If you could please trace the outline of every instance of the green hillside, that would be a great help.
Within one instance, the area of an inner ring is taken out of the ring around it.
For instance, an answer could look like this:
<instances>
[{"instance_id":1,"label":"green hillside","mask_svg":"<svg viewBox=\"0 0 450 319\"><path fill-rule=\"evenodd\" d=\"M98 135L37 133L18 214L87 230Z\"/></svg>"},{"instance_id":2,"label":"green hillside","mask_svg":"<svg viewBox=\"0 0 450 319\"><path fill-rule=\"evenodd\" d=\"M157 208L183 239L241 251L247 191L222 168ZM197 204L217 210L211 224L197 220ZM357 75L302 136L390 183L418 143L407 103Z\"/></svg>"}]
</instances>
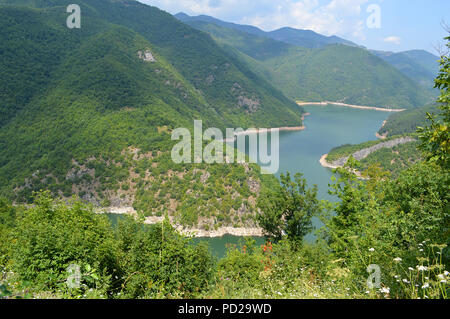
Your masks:
<instances>
[{"instance_id":1,"label":"green hillside","mask_svg":"<svg viewBox=\"0 0 450 319\"><path fill-rule=\"evenodd\" d=\"M428 121L426 115L428 113L437 113L438 107L434 105L427 106L394 114L391 114L379 132L380 135L385 135L390 136L409 133L415 133L418 127L422 127L426 125Z\"/></svg>"},{"instance_id":2,"label":"green hillside","mask_svg":"<svg viewBox=\"0 0 450 319\"><path fill-rule=\"evenodd\" d=\"M358 171L364 174L371 167L375 165L388 172L394 177L398 177L401 172L419 162L423 159L421 153L418 149L420 142L416 140L415 140L395 145L391 147L386 147L371 151L366 157L359 160ZM397 139L406 136L404 135L394 135L385 140L370 141L356 145L343 145L330 150L326 159L329 164L340 159L345 158L354 154L357 152L371 148L385 142L398 140ZM416 139L415 135L409 137Z\"/></svg>"},{"instance_id":3,"label":"green hillside","mask_svg":"<svg viewBox=\"0 0 450 319\"><path fill-rule=\"evenodd\" d=\"M330 101L372 106L400 108L412 108L421 106L431 101L433 95L386 62L364 49L340 44L330 45L316 49L312 49L291 45L224 26L203 21L198 21L193 18L185 23L209 33L222 45L241 59L247 61L247 65L258 74L263 75L273 84L289 97L293 99L310 102L323 101ZM233 48L248 56L247 58L229 48Z\"/></svg>"},{"instance_id":4,"label":"green hillside","mask_svg":"<svg viewBox=\"0 0 450 319\"><path fill-rule=\"evenodd\" d=\"M18 202L30 201L35 190L48 189L55 195L65 198L75 195L98 206L131 206L148 216L168 213L181 223L207 228L216 225L238 226L253 223L249 217L256 212L256 199L261 191L274 181L274 177L262 178L258 166L226 165L175 165L170 159L170 132L177 127L191 128L195 119L203 120L204 127L272 127L301 125L302 109L246 67L244 63L224 51L207 35L182 24L168 14L133 1L79 1L82 12L82 28L70 30L66 26L66 5L71 1L22 1L21 4L32 4L43 8L0 6L0 45L2 78L0 83L2 120L0 124L0 193ZM234 219L234 212L240 210L240 216Z\"/></svg>"},{"instance_id":5,"label":"green hillside","mask_svg":"<svg viewBox=\"0 0 450 319\"><path fill-rule=\"evenodd\" d=\"M343 44L351 46L358 46L354 43L336 36L325 36L310 30L303 30L285 27L273 31L267 32L253 26L236 24L223 21L206 15L190 16L184 13L179 13L174 16L181 21L190 24L199 22L207 24L212 24L229 29L242 32L264 38L270 39L288 44L309 48L320 48L332 44Z\"/></svg>"},{"instance_id":6,"label":"green hillside","mask_svg":"<svg viewBox=\"0 0 450 319\"><path fill-rule=\"evenodd\" d=\"M434 86L434 82L439 70L439 57L436 56L424 50L410 50L412 51L398 52L398 53L378 51L370 51L378 56L399 70L407 76L428 89L432 90ZM439 92L435 92L436 95Z\"/></svg>"},{"instance_id":7,"label":"green hillside","mask_svg":"<svg viewBox=\"0 0 450 319\"><path fill-rule=\"evenodd\" d=\"M363 49L341 45L334 45L312 51L298 50L277 59L272 59L266 62L274 71L275 77L280 80L276 83L279 87L286 85L285 93L291 97L306 101L337 101L349 104L399 108L412 108L422 105L428 101L426 92L411 80L378 58ZM286 74L285 78L280 76Z\"/></svg>"},{"instance_id":8,"label":"green hillside","mask_svg":"<svg viewBox=\"0 0 450 319\"><path fill-rule=\"evenodd\" d=\"M357 46L350 41L334 36L327 37L310 30L302 30L286 27L268 33L268 37L275 40L287 43L298 46L309 48L320 48L324 47L328 45L337 44L341 44L351 46Z\"/></svg>"}]
</instances>

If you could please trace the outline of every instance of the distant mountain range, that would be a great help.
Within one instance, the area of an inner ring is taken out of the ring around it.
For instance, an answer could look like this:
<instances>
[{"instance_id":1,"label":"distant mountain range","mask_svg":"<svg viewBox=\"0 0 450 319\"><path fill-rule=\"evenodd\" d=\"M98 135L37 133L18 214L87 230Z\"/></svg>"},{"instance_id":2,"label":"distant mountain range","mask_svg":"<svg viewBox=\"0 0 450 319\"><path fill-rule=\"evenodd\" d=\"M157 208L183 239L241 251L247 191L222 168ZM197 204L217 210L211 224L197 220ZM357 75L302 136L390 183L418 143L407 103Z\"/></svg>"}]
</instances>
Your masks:
<instances>
[{"instance_id":1,"label":"distant mountain range","mask_svg":"<svg viewBox=\"0 0 450 319\"><path fill-rule=\"evenodd\" d=\"M170 158L172 130L179 127L192 128L194 120L203 120L204 127L272 127L301 126L303 110L293 101L338 101L346 103L401 108L414 108L430 102L430 93L384 60L348 41L335 37L325 37L313 32L290 29L283 29L267 33L254 27L233 25L203 18L182 22L162 10L131 0L78 0L82 13L82 29L68 29L66 8L74 0L0 0L0 194L18 202L31 201L34 192L45 188L63 199L76 195L98 206L130 207L150 215L168 212L182 224L195 225L201 216L205 227L225 225L248 225L256 211L256 201L260 193L276 183L275 177L262 176L257 165L176 165Z\"/></svg>"},{"instance_id":2,"label":"distant mountain range","mask_svg":"<svg viewBox=\"0 0 450 319\"><path fill-rule=\"evenodd\" d=\"M247 62L250 69L267 79L290 98L303 101L333 101L354 104L401 108L412 108L421 106L431 102L433 98L430 80L433 72L437 73L438 62L432 63L432 55L416 51L404 55L403 63L397 63L383 54L371 52L349 41L336 37L326 37L315 32L285 28L270 32L263 31L255 27L224 22L208 16L191 17L180 12L176 17L190 26L209 33L222 47L238 58ZM414 75L411 69L426 74L427 82ZM421 72L414 66L420 66Z\"/></svg>"},{"instance_id":3,"label":"distant mountain range","mask_svg":"<svg viewBox=\"0 0 450 319\"><path fill-rule=\"evenodd\" d=\"M380 57L403 73L423 86L431 89L434 85L434 79L436 78L439 71L439 62L440 58L424 50L414 50L396 53L392 52L379 51L371 50L372 53Z\"/></svg>"},{"instance_id":4,"label":"distant mountain range","mask_svg":"<svg viewBox=\"0 0 450 319\"><path fill-rule=\"evenodd\" d=\"M179 13L175 15L177 19L200 29L206 24L211 24L243 32L260 37L262 37L305 48L322 48L328 45L337 44L341 44L354 47L365 48L345 39L335 36L325 36L309 30L301 30L287 27L268 32L262 30L257 27L226 22L220 20L206 15L190 16L184 13ZM424 50L412 50L398 53L382 51L370 50L371 53L381 58L421 85L427 88L432 88L439 69L439 57Z\"/></svg>"},{"instance_id":5,"label":"distant mountain range","mask_svg":"<svg viewBox=\"0 0 450 319\"><path fill-rule=\"evenodd\" d=\"M303 47L308 48L320 48L332 44L343 44L351 46L357 46L356 44L350 41L334 36L327 37L310 30L302 30L286 27L270 32L266 32L256 27L247 25L242 25L226 22L220 20L206 15L190 16L184 13L179 13L174 16L181 21L188 23L201 21L203 22L215 24L219 26L240 31L260 37L263 37Z\"/></svg>"}]
</instances>

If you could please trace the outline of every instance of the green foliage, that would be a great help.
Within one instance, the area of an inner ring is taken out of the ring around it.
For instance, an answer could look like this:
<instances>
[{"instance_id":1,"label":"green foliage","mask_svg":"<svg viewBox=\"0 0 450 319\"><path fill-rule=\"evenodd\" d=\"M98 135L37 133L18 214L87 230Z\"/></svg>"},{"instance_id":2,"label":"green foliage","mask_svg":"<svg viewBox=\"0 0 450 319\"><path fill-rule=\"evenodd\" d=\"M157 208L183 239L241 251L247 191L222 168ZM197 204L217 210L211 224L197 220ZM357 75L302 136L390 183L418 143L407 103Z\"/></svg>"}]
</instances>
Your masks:
<instances>
[{"instance_id":1,"label":"green foliage","mask_svg":"<svg viewBox=\"0 0 450 319\"><path fill-rule=\"evenodd\" d=\"M341 45L331 45L321 49L309 51L295 49L280 58L267 60L268 67L274 69L274 82L277 87L287 86L283 92L288 96L303 101L332 101L350 104L397 108L412 108L420 106L430 101L430 95L418 85L382 60L363 49Z\"/></svg>"},{"instance_id":2,"label":"green foliage","mask_svg":"<svg viewBox=\"0 0 450 319\"><path fill-rule=\"evenodd\" d=\"M6 266L8 262L8 256L10 253L10 243L13 239L12 238L11 230L15 227L16 221L17 209L13 207L6 199L0 197L0 268Z\"/></svg>"},{"instance_id":3,"label":"green foliage","mask_svg":"<svg viewBox=\"0 0 450 319\"><path fill-rule=\"evenodd\" d=\"M270 79L272 84L289 97L297 100L314 102L321 101L333 101L351 104L398 108L414 108L425 104L431 101L432 94L383 60L364 49L350 45L345 45L335 39L330 40L332 44L324 46L319 40L304 39L305 45L296 46L302 43L303 37L297 33L309 31L286 29L278 30L276 35L272 33L267 35L261 34L256 35L248 30L236 30L235 25L229 25L215 21L198 21L195 17L186 21L189 25L209 33L226 49L232 54L245 62L255 73Z\"/></svg>"},{"instance_id":4,"label":"green foliage","mask_svg":"<svg viewBox=\"0 0 450 319\"><path fill-rule=\"evenodd\" d=\"M207 288L211 280L214 263L207 247L203 245L192 245L189 239L183 237L174 230L168 221L148 228L136 223L131 217L120 221L117 229L120 252L120 260L124 281L121 291L120 296L127 298L192 298Z\"/></svg>"},{"instance_id":5,"label":"green foliage","mask_svg":"<svg viewBox=\"0 0 450 319\"><path fill-rule=\"evenodd\" d=\"M441 56L441 70L435 82L435 87L441 90L441 94L437 101L440 105L441 114L440 115L441 119L437 118L431 114L427 114L428 119L431 123L427 127L418 129L422 142L421 147L425 154L428 160L435 161L447 169L450 167L450 86L450 60L449 56ZM450 47L450 37L447 37L447 47Z\"/></svg>"},{"instance_id":6,"label":"green foliage","mask_svg":"<svg viewBox=\"0 0 450 319\"><path fill-rule=\"evenodd\" d=\"M319 202L317 198L317 187L315 186L311 189L307 189L306 181L301 174L296 174L292 182L289 172L287 175L281 175L281 186L269 191L268 195L262 196L258 205L262 212L257 216L258 223L268 236L276 240L281 240L285 235L293 241L297 241L301 242L304 236L310 232L312 228L312 217L318 214L321 210Z\"/></svg>"},{"instance_id":7,"label":"green foliage","mask_svg":"<svg viewBox=\"0 0 450 319\"><path fill-rule=\"evenodd\" d=\"M64 25L66 0L4 0L0 3L37 6L42 10L0 5L0 13L6 32L0 32L1 71L7 75L1 80L0 165L0 191L8 197L31 202L31 206L14 206L5 199L0 199L0 298L390 298L449 298L450 237L448 147L448 57L443 57L441 74L435 83L441 90L442 117L420 132L428 160L402 169L419 159L411 156L415 149L414 143L375 152L361 162L366 180L358 179L353 173L357 163L351 159L330 192L340 198L328 215L322 213L316 188L308 189L302 175L282 176L280 185L256 172L257 166L221 165L187 167L169 162L167 151L172 145L168 133L178 125L190 127L192 120L204 116L207 124L249 126L262 124L284 126L299 122L300 110L251 70L261 62L238 52L226 53L207 36L180 23L165 13L132 1L80 0L87 28L69 31ZM411 106L421 104L422 94L417 88L370 54L357 48L330 46L316 51L298 48L288 49L282 60L270 59L263 61L280 82L295 83L285 91L295 93L300 70L306 81L319 75L321 82L310 87L301 82L301 95L310 99L345 99L347 103ZM131 217L121 220L114 229L106 217L95 213L93 208L78 201L53 200L49 192L69 197L75 189L86 197L94 195L106 205L112 204L106 196L110 190L121 192L121 196L136 195L135 207L141 213L167 215L167 203L179 202L179 206L172 212L177 221L193 225L201 218L213 220L207 227L246 224L255 211L248 198L258 194L259 223L276 242L257 247L250 240L240 247L231 247L225 258L216 263L204 245L196 245L173 229L169 222L149 226ZM257 55L257 48L268 48L268 54L276 54L275 44L245 36L239 45L247 54ZM311 218L319 214L326 225L315 245L301 244L304 235L311 230ZM382 289L367 293L367 265L380 265ZM79 265L80 287L71 289L67 286L69 265ZM232 107L242 97L258 99L261 107L253 113L249 106ZM357 84L347 79L359 62L366 65ZM138 58L138 50L151 50L158 62L146 63ZM362 146L345 146L334 151L330 158L351 152ZM32 203L32 191L49 188ZM394 179L373 163L386 168L391 164ZM242 207L249 210L243 216L229 214ZM269 72L260 65L257 74ZM236 41L230 31L226 41ZM335 80L343 84L334 91ZM21 64L26 70L22 73L16 70ZM321 92L323 87L329 89L325 97ZM15 53L18 66L12 65Z\"/></svg>"},{"instance_id":8,"label":"green foliage","mask_svg":"<svg viewBox=\"0 0 450 319\"><path fill-rule=\"evenodd\" d=\"M286 299L308 299L331 298L335 299L348 298L364 298L363 294L351 288L346 287L347 282L337 275L328 273L331 262L327 247L323 245L316 245L312 246L305 244L301 249L287 240L283 240L275 244L267 243L257 248L250 242L243 243L240 247L230 247L227 256L219 262L218 276L215 284L210 291L204 294L204 298Z\"/></svg>"},{"instance_id":9,"label":"green foliage","mask_svg":"<svg viewBox=\"0 0 450 319\"><path fill-rule=\"evenodd\" d=\"M363 173L369 169L372 166L376 165L385 171L389 172L393 177L397 177L400 172L405 169L422 160L421 153L418 151L419 141L410 141L410 142L399 144L390 148L383 148L373 151L364 158L359 161L358 166L359 172ZM392 136L386 139L375 141L370 141L355 145L345 145L334 148L330 151L327 157L327 162L332 163L337 160L351 156L357 152L377 145L383 143L400 138L401 136Z\"/></svg>"},{"instance_id":10,"label":"green foliage","mask_svg":"<svg viewBox=\"0 0 450 319\"><path fill-rule=\"evenodd\" d=\"M395 53L391 52L375 51L370 51L374 54L378 56L399 70L404 74L427 89L432 90L434 81L438 73L439 69L438 57L424 50L411 50L409 51Z\"/></svg>"},{"instance_id":11,"label":"green foliage","mask_svg":"<svg viewBox=\"0 0 450 319\"><path fill-rule=\"evenodd\" d=\"M221 259L218 265L218 275L220 281L230 281L244 285L253 284L259 280L260 272L264 270L263 254L257 253L257 248L252 245L245 245L242 248L230 247L225 258Z\"/></svg>"},{"instance_id":12,"label":"green foliage","mask_svg":"<svg viewBox=\"0 0 450 319\"><path fill-rule=\"evenodd\" d=\"M390 137L397 135L401 135L405 134L416 133L418 127L426 125L427 121L426 117L427 113L436 113L438 110L437 106L431 105L429 106L421 107L416 109L408 110L401 112L391 114L383 126L378 133L381 135L386 135Z\"/></svg>"},{"instance_id":13,"label":"green foliage","mask_svg":"<svg viewBox=\"0 0 450 319\"><path fill-rule=\"evenodd\" d=\"M385 171L389 172L395 179L401 171L415 164L422 160L421 152L418 151L419 141L402 144L396 146L391 149L385 148L376 151L360 161L362 172L372 166L377 165Z\"/></svg>"},{"instance_id":14,"label":"green foliage","mask_svg":"<svg viewBox=\"0 0 450 319\"><path fill-rule=\"evenodd\" d=\"M111 275L118 266L115 257L115 248L114 241L108 220L105 216L96 215L87 207L78 202L69 207L59 201L53 201L47 192L38 195L35 202L36 206L29 209L16 220L17 225L13 230L14 240L11 245L11 257L12 269L20 275L21 279L30 283L33 287L44 290L54 290L65 286L65 282L68 277L67 268L72 264L82 267L95 266L103 277L97 283L102 285L101 289L109 288ZM86 289L97 287L95 282L85 281Z\"/></svg>"},{"instance_id":15,"label":"green foliage","mask_svg":"<svg viewBox=\"0 0 450 319\"><path fill-rule=\"evenodd\" d=\"M97 202L103 201L108 190L116 190L129 174L127 167L120 167L121 152L131 146L144 151L168 151L173 144L170 140L170 132L177 127L191 128L194 119L202 119L206 127L273 127L301 125L301 109L263 79L253 73L239 60L228 55L208 36L185 25L158 9L132 1L93 0L78 2L83 12L83 27L79 30L68 29L65 25L67 15L63 9L71 1L22 1L23 5L40 7L36 9L6 5L0 5L1 27L0 38L1 70L5 75L0 82L1 93L0 118L0 193L19 202L32 202L32 192L46 189L69 198L73 193L72 185L88 181L90 191L82 190ZM78 168L74 161L81 165L86 164L95 165L95 174L69 179L66 174L73 168ZM139 58L139 52L150 50L157 62L146 62Z\"/></svg>"},{"instance_id":16,"label":"green foliage","mask_svg":"<svg viewBox=\"0 0 450 319\"><path fill-rule=\"evenodd\" d=\"M329 151L327 158L327 162L332 162L341 158L349 156L360 150L374 146L382 142L383 141L369 141L360 144L354 145L352 144L348 144L336 147Z\"/></svg>"},{"instance_id":17,"label":"green foliage","mask_svg":"<svg viewBox=\"0 0 450 319\"><path fill-rule=\"evenodd\" d=\"M0 265L1 269L0 283L3 295L12 291L14 297L24 297L29 298L46 293L50 296L61 298L131 298L179 297L191 298L199 295L209 287L214 272L215 262L207 247L203 244L194 245L189 238L184 237L177 233L168 222L148 227L131 217L120 220L117 226L113 229L106 216L95 214L92 208L78 201L67 204L51 198L48 192L38 194L34 206L25 210L11 221L0 224L2 237L8 231L10 240L2 243L2 258L8 262ZM0 220L5 221L3 217L11 215L2 203ZM21 294L22 290L30 294L25 296ZM71 287L67 283L78 283Z\"/></svg>"},{"instance_id":18,"label":"green foliage","mask_svg":"<svg viewBox=\"0 0 450 319\"><path fill-rule=\"evenodd\" d=\"M335 206L336 215L327 224L326 232L329 245L339 264L350 271L350 276L361 290L365 288L363 279L368 277L366 269L370 264L380 265L383 276L382 281L384 287L389 287L391 295L400 298L410 297L410 287L406 287L402 284L404 277L399 278L394 276L400 276L395 260L402 260L404 264L416 269L421 266L433 267L433 277L424 276L420 285L431 284L448 269L450 261L448 247L450 243L449 228L449 200L448 189L450 174L434 165L420 163L402 172L396 180L387 179L376 170L372 170L368 182L358 181L354 175L346 170L341 170L342 176L334 186L334 192L342 201ZM446 283L437 281L439 289L444 288L433 297L437 298L446 296ZM440 247L426 255L422 247L426 243L431 247ZM422 299L427 292L423 290L419 293Z\"/></svg>"}]
</instances>

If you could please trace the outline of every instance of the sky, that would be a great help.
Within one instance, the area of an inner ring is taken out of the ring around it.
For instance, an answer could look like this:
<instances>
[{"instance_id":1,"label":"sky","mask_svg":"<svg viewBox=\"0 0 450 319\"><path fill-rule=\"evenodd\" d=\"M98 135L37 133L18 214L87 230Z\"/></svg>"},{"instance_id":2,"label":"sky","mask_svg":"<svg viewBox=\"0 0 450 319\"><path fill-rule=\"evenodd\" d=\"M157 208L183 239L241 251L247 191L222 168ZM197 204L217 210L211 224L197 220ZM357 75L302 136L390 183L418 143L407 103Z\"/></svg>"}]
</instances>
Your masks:
<instances>
[{"instance_id":1,"label":"sky","mask_svg":"<svg viewBox=\"0 0 450 319\"><path fill-rule=\"evenodd\" d=\"M444 43L443 38L449 34L443 28L442 23L450 24L450 0L444 0L138 0L144 3L155 6L172 14L182 12L192 15L206 14L225 21L256 26L266 31L270 31L283 27L291 27L299 29L308 29L327 36L336 35L371 49L397 52L415 49L423 49L438 55L437 48Z\"/></svg>"}]
</instances>

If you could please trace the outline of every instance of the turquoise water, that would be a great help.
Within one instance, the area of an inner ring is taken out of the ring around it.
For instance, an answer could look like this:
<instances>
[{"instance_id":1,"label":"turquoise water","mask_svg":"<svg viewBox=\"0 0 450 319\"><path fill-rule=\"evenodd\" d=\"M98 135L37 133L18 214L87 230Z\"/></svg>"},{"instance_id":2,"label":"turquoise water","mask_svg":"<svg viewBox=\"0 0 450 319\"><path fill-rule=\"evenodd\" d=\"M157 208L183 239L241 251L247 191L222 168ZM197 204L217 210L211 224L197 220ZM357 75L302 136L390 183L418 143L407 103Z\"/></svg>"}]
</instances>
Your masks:
<instances>
[{"instance_id":1,"label":"turquoise water","mask_svg":"<svg viewBox=\"0 0 450 319\"><path fill-rule=\"evenodd\" d=\"M280 168L276 176L278 177L283 173L290 172L292 176L296 173L302 173L310 186L318 185L318 198L336 202L336 198L328 194L329 186L333 174L331 169L322 167L319 162L321 156L329 152L332 148L346 144L357 144L376 139L375 134L381 127L384 120L388 119L389 113L370 110L363 110L331 105L325 106L314 106L303 107L310 115L306 117L304 123L306 130L302 131L290 131L280 132ZM196 239L208 241L212 251L218 253L219 257L225 255L226 250L225 246L229 243L235 244L240 241L241 237L227 236L222 238ZM316 218L313 224L317 228L323 224ZM309 234L306 239L311 242L314 238L314 234ZM260 244L265 241L261 238L256 238Z\"/></svg>"},{"instance_id":2,"label":"turquoise water","mask_svg":"<svg viewBox=\"0 0 450 319\"><path fill-rule=\"evenodd\" d=\"M329 152L332 148L346 144L357 144L371 140L376 140L375 133L381 128L383 121L387 119L390 113L370 110L362 110L330 105L328 106L308 106L304 107L307 112L312 114L306 117L304 123L306 130L295 132L280 132L280 169L278 175L288 171L292 174L299 173L303 173L309 185L317 185L319 190L319 199L336 200L328 194L328 186L331 181L332 171L321 166L319 162L321 156Z\"/></svg>"},{"instance_id":3,"label":"turquoise water","mask_svg":"<svg viewBox=\"0 0 450 319\"><path fill-rule=\"evenodd\" d=\"M321 166L319 162L322 155L328 153L332 148L346 144L357 144L376 139L375 135L389 115L389 113L370 110L362 110L339 106L328 105L330 106L304 106L304 110L312 114L306 117L304 123L306 130L298 131L280 132L280 168L276 176L278 177L283 173L290 172L292 176L296 173L302 173L310 186L317 185L319 198L331 201L338 200L327 193L331 182L332 171ZM243 237L229 236L218 238L196 238L195 242L205 241L209 243L211 251L219 258L225 256L228 244L237 245L242 241ZM254 238L258 245L264 243L264 238ZM320 220L315 219L313 224L317 227L321 226ZM314 238L312 233L305 239L311 242ZM113 215L114 222L119 217Z\"/></svg>"},{"instance_id":4,"label":"turquoise water","mask_svg":"<svg viewBox=\"0 0 450 319\"><path fill-rule=\"evenodd\" d=\"M246 244L244 237L226 235L222 237L210 238L195 238L191 241L195 244L206 241L208 243L209 249L212 254L219 259L226 256L227 251L228 247L235 247L239 248ZM115 227L117 226L119 220L124 217L124 215L118 214L106 214L112 226ZM265 244L265 238L261 237L253 237L253 240L255 240L255 245L258 247L263 244ZM145 226L151 227L149 224Z\"/></svg>"}]
</instances>

